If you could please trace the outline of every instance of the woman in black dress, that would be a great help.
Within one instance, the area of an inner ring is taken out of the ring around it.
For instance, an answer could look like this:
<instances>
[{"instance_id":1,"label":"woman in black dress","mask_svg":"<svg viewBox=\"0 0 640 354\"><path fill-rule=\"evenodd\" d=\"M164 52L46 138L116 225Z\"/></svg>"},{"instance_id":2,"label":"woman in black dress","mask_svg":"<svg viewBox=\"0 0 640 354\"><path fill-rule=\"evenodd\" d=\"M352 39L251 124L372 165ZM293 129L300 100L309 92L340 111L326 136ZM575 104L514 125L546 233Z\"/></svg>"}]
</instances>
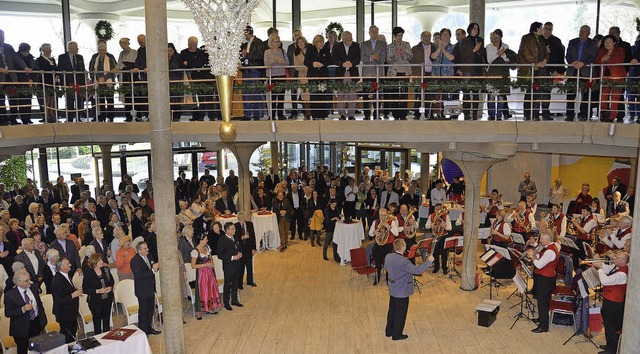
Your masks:
<instances>
[{"instance_id":1,"label":"woman in black dress","mask_svg":"<svg viewBox=\"0 0 640 354\"><path fill-rule=\"evenodd\" d=\"M94 330L94 334L102 333L110 330L110 324L112 304L114 299L113 292L114 280L109 270L104 263L100 254L95 253L89 257L87 264L87 270L84 274L82 289L87 296L87 302L93 318Z\"/></svg>"},{"instance_id":2,"label":"woman in black dress","mask_svg":"<svg viewBox=\"0 0 640 354\"><path fill-rule=\"evenodd\" d=\"M310 89L311 95L311 111L313 119L323 119L329 116L329 102L334 92L327 87L328 80L324 79L328 77L328 66L332 64L331 55L324 47L324 38L320 35L316 35L313 40L312 46L308 48L305 59L304 64L308 68L307 75L311 84L317 84L317 87Z\"/></svg>"}]
</instances>

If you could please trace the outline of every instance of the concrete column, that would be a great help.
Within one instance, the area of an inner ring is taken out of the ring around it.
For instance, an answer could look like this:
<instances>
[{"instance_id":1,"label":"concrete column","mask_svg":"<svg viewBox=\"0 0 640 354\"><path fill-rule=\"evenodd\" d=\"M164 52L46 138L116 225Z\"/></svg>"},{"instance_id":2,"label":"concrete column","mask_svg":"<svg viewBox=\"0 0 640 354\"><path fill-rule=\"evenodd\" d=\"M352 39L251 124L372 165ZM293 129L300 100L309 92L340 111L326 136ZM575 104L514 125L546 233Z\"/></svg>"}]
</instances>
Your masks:
<instances>
[{"instance_id":1,"label":"concrete column","mask_svg":"<svg viewBox=\"0 0 640 354\"><path fill-rule=\"evenodd\" d=\"M112 163L111 159L112 159L111 153L112 145L110 144L105 145L99 145L101 152L102 158L102 162L103 180L106 180L112 190L117 191L113 184ZM100 179L99 183L101 186L102 182Z\"/></svg>"},{"instance_id":2,"label":"concrete column","mask_svg":"<svg viewBox=\"0 0 640 354\"><path fill-rule=\"evenodd\" d=\"M365 7L366 5L364 0L356 0L356 41L359 43L365 41Z\"/></svg>"},{"instance_id":3,"label":"concrete column","mask_svg":"<svg viewBox=\"0 0 640 354\"><path fill-rule=\"evenodd\" d=\"M250 159L254 151L263 144L259 143L235 143L229 147L236 157L238 165L238 178L239 182L238 186L239 204L237 210L240 211L250 212L251 208L251 202L249 174L250 163Z\"/></svg>"},{"instance_id":4,"label":"concrete column","mask_svg":"<svg viewBox=\"0 0 640 354\"><path fill-rule=\"evenodd\" d=\"M488 33L485 27L485 0L469 0L469 23L473 22L478 23L480 27L480 31L479 36L486 38L486 34L485 36L484 33Z\"/></svg>"},{"instance_id":5,"label":"concrete column","mask_svg":"<svg viewBox=\"0 0 640 354\"><path fill-rule=\"evenodd\" d=\"M178 259L175 220L175 197L173 192L165 193L161 191L173 191L173 163L169 83L167 60L167 9L165 0L145 0L146 35L148 70L149 105L151 118L150 123L151 151L154 189L159 192L154 195L156 222L159 250L160 277L161 281L164 325L163 333L165 353L185 353L182 317L182 302L179 285L183 280L176 264L182 261Z\"/></svg>"},{"instance_id":6,"label":"concrete column","mask_svg":"<svg viewBox=\"0 0 640 354\"><path fill-rule=\"evenodd\" d=\"M48 170L47 155L46 148L40 148L38 149L39 153L38 157L39 177L39 186L45 186L46 182L49 180L48 175Z\"/></svg>"},{"instance_id":7,"label":"concrete column","mask_svg":"<svg viewBox=\"0 0 640 354\"><path fill-rule=\"evenodd\" d=\"M640 262L637 260L640 259L640 242L636 241L631 242L630 258L636 260L629 263L629 270L627 280L627 290L626 288L627 299L624 314L620 353L635 353L640 347L640 334L637 330L640 325L640 305L636 300L640 291ZM635 175L635 180L629 182L629 184L635 183L635 186L640 185L640 174L637 170L638 166L637 162L640 157L640 151L638 158L632 159L632 167L635 160L635 167L632 171ZM632 230L640 230L640 218L636 217L633 220ZM636 210L636 216L640 207L640 198L635 198L634 210Z\"/></svg>"},{"instance_id":8,"label":"concrete column","mask_svg":"<svg viewBox=\"0 0 640 354\"><path fill-rule=\"evenodd\" d=\"M391 0L391 17L392 25L391 27L393 28L397 26L398 14L397 4L398 0ZM390 44L393 40L393 38L389 39L388 40Z\"/></svg>"},{"instance_id":9,"label":"concrete column","mask_svg":"<svg viewBox=\"0 0 640 354\"><path fill-rule=\"evenodd\" d=\"M296 30L301 28L301 0L292 0L292 12L291 16L292 20L292 32Z\"/></svg>"},{"instance_id":10,"label":"concrete column","mask_svg":"<svg viewBox=\"0 0 640 354\"><path fill-rule=\"evenodd\" d=\"M638 159L636 158L631 158L629 159L630 163L630 174L629 183L628 187L632 187L632 188L636 189L636 183L638 163Z\"/></svg>"},{"instance_id":11,"label":"concrete column","mask_svg":"<svg viewBox=\"0 0 640 354\"><path fill-rule=\"evenodd\" d=\"M430 184L430 156L429 152L421 151L420 172L420 188L423 194L427 195L429 190Z\"/></svg>"},{"instance_id":12,"label":"concrete column","mask_svg":"<svg viewBox=\"0 0 640 354\"><path fill-rule=\"evenodd\" d=\"M71 36L70 11L70 0L61 0L62 23L63 27L63 34L64 48L66 48L67 43L72 40Z\"/></svg>"},{"instance_id":13,"label":"concrete column","mask_svg":"<svg viewBox=\"0 0 640 354\"><path fill-rule=\"evenodd\" d=\"M271 143L270 141L271 162L272 169L275 173L280 174L280 165L279 161L280 159L278 142L274 141L272 141Z\"/></svg>"},{"instance_id":14,"label":"concrete column","mask_svg":"<svg viewBox=\"0 0 640 354\"><path fill-rule=\"evenodd\" d=\"M517 145L513 144L505 144L498 146L487 146L486 150L482 147L476 147L476 149L485 150L485 152L471 154L461 151L443 152L443 156L454 161L461 169L465 178L465 199L463 255L463 262L461 276L461 289L469 291L476 290L477 252L478 238L477 238L480 219L479 205L480 197L480 189L482 177L486 170L494 164L505 159L509 156L513 155L517 150ZM479 151L474 149L469 149L469 151Z\"/></svg>"},{"instance_id":15,"label":"concrete column","mask_svg":"<svg viewBox=\"0 0 640 354\"><path fill-rule=\"evenodd\" d=\"M223 173L226 168L226 161L224 157L224 152L222 148L221 148L216 152L217 156L217 177L224 177Z\"/></svg>"}]
</instances>

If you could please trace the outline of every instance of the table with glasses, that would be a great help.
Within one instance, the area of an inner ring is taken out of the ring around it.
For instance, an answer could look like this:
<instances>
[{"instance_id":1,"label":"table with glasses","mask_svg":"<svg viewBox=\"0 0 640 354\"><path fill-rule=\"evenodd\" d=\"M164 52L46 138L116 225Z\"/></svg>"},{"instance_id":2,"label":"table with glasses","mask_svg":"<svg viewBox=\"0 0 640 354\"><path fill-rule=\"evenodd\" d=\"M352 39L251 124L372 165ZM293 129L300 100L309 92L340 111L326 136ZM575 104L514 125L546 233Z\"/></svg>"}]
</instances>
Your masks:
<instances>
[{"instance_id":1,"label":"table with glasses","mask_svg":"<svg viewBox=\"0 0 640 354\"><path fill-rule=\"evenodd\" d=\"M344 222L336 222L333 238L333 243L337 244L337 250L341 260L341 265L344 265L351 260L350 250L360 248L365 237L365 236L361 220L355 220L348 223Z\"/></svg>"},{"instance_id":2,"label":"table with glasses","mask_svg":"<svg viewBox=\"0 0 640 354\"><path fill-rule=\"evenodd\" d=\"M276 215L272 212L266 213L253 212L251 216L252 223L253 221L256 238L257 247L259 252L266 250L276 250L280 245L280 239L278 223Z\"/></svg>"}]
</instances>

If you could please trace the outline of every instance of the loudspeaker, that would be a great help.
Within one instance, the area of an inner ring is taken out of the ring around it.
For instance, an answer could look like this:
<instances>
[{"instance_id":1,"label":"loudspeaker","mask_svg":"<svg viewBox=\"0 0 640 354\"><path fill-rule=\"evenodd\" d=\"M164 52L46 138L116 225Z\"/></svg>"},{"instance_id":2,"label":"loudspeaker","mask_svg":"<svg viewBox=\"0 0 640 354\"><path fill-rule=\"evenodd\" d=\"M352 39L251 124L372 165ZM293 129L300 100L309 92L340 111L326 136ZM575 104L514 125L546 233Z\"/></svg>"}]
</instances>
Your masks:
<instances>
[{"instance_id":1,"label":"loudspeaker","mask_svg":"<svg viewBox=\"0 0 640 354\"><path fill-rule=\"evenodd\" d=\"M44 352L59 347L65 344L65 336L57 332L50 332L31 338L29 342L29 351Z\"/></svg>"}]
</instances>

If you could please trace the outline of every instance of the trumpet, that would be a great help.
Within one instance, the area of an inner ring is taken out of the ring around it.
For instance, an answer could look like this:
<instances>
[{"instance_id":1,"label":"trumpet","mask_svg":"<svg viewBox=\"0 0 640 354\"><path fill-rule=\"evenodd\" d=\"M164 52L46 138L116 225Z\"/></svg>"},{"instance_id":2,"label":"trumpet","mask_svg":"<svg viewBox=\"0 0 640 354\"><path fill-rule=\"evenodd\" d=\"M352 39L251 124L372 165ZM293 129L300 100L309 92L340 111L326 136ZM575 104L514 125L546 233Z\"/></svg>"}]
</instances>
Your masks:
<instances>
[{"instance_id":1,"label":"trumpet","mask_svg":"<svg viewBox=\"0 0 640 354\"><path fill-rule=\"evenodd\" d=\"M591 259L587 259L579 261L580 266L581 265L585 265L595 263L611 264L614 262L605 258L593 258Z\"/></svg>"}]
</instances>

